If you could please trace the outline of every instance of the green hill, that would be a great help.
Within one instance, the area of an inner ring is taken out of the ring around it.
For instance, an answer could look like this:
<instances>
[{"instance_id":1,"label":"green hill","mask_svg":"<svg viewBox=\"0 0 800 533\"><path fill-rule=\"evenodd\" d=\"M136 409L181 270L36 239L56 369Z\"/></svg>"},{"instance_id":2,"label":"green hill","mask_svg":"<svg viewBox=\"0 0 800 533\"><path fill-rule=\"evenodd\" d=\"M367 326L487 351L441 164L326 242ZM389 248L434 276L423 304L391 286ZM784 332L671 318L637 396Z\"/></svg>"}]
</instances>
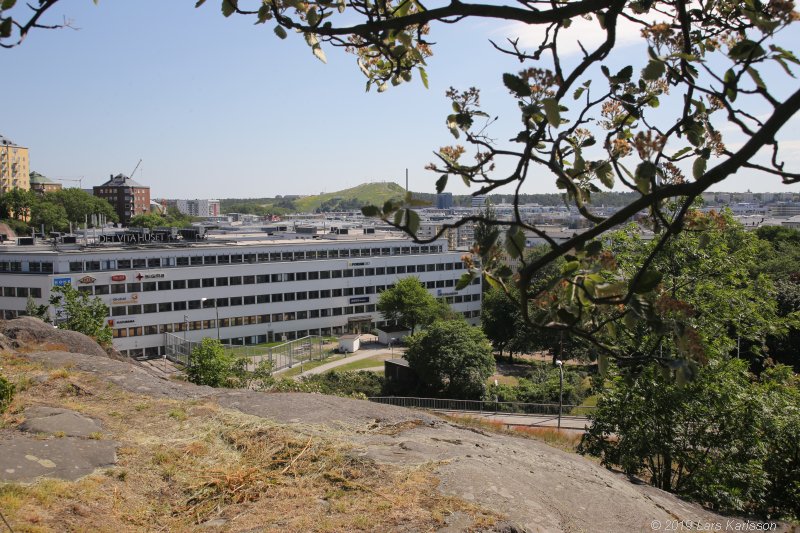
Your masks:
<instances>
[{"instance_id":1,"label":"green hill","mask_svg":"<svg viewBox=\"0 0 800 533\"><path fill-rule=\"evenodd\" d=\"M389 199L405 197L405 189L396 183L388 182L364 183L344 190L321 194L301 197L290 195L273 198L222 199L220 207L223 213L235 212L262 215L268 214L307 213L318 211L358 210L362 206L368 204L381 205Z\"/></svg>"},{"instance_id":2,"label":"green hill","mask_svg":"<svg viewBox=\"0 0 800 533\"><path fill-rule=\"evenodd\" d=\"M324 210L337 210L336 206L340 205L344 209L356 209L367 204L381 205L389 199L402 198L405 194L405 189L396 183L388 182L379 182L377 183L365 183L345 190L298 198L294 202L300 212L312 212L319 208L330 208Z\"/></svg>"}]
</instances>

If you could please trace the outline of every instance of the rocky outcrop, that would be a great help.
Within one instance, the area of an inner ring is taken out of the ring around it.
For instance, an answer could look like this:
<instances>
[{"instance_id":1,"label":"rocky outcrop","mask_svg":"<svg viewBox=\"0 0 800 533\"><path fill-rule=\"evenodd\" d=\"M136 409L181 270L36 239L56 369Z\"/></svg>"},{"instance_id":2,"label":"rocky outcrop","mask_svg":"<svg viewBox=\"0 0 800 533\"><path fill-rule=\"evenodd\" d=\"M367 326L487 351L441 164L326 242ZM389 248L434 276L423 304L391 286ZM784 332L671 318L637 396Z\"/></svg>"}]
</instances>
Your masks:
<instances>
[{"instance_id":1,"label":"rocky outcrop","mask_svg":"<svg viewBox=\"0 0 800 533\"><path fill-rule=\"evenodd\" d=\"M32 347L48 350L58 350L95 356L109 357L108 353L91 338L81 333L59 329L36 318L30 317L22 317L8 321L0 321L0 349Z\"/></svg>"}]
</instances>

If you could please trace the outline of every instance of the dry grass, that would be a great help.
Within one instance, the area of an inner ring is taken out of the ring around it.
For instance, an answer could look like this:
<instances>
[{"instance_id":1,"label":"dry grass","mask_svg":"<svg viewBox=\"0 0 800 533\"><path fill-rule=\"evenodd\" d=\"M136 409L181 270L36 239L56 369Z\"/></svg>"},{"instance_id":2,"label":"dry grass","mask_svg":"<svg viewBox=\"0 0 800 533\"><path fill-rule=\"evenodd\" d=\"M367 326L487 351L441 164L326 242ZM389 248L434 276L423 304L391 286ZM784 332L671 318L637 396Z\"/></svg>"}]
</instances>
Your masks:
<instances>
[{"instance_id":1,"label":"dry grass","mask_svg":"<svg viewBox=\"0 0 800 533\"><path fill-rule=\"evenodd\" d=\"M102 421L103 433L92 437L118 441L118 465L75 482L42 480L30 485L0 484L0 507L15 531L108 531L118 532L152 530L189 531L212 518L225 518L230 531L257 528L285 531L424 531L440 529L449 513L460 511L473 517L478 527L489 527L499 517L461 500L437 493L433 466L408 468L380 465L360 457L345 434L319 427L309 428L283 425L222 408L209 401L181 401L143 397L122 390L76 370L56 371L58 378L40 367L1 355L0 366L14 380L25 379L29 386L15 397L13 414L5 414L4 425L10 428L22 421L21 411L27 406L44 405L70 408ZM65 382L82 391L78 395Z\"/></svg>"},{"instance_id":2,"label":"dry grass","mask_svg":"<svg viewBox=\"0 0 800 533\"><path fill-rule=\"evenodd\" d=\"M460 425L480 430L507 435L519 436L536 439L556 448L571 452L575 452L582 436L582 432L551 427L533 426L510 426L502 422L477 418L469 416L449 415L440 415L444 418Z\"/></svg>"}]
</instances>

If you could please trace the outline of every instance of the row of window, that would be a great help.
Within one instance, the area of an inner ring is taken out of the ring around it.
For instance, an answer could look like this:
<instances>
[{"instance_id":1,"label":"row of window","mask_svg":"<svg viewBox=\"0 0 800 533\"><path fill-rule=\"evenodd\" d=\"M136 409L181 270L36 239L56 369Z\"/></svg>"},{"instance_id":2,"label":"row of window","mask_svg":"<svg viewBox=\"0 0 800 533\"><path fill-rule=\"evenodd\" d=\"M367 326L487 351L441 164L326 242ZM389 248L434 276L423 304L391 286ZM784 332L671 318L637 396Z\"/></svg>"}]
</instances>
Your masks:
<instances>
[{"instance_id":1,"label":"row of window","mask_svg":"<svg viewBox=\"0 0 800 533\"><path fill-rule=\"evenodd\" d=\"M210 320L192 321L154 325L114 328L113 333L114 338L121 338L179 332L205 330L217 330L217 320ZM273 324L277 322L282 322L312 318L317 318L321 315L312 316L313 311L300 311L302 312L260 315L254 315L220 319L218 327L223 328L262 324ZM367 312L362 305L354 307L338 308L339 311L349 310L352 312L341 312L323 316L337 316ZM476 318L480 316L480 310L464 311L462 315L466 318ZM372 307L374 312L374 306L365 306Z\"/></svg>"},{"instance_id":2,"label":"row of window","mask_svg":"<svg viewBox=\"0 0 800 533\"><path fill-rule=\"evenodd\" d=\"M122 316L214 308L299 301L378 294L393 286L381 285L307 291L264 294L232 297L197 299L193 300L142 304L112 306L111 315L115 317ZM475 294L451 295L444 298L447 303L462 303L480 300L480 292ZM451 279L426 283L426 288L433 289L454 287L456 281Z\"/></svg>"},{"instance_id":3,"label":"row of window","mask_svg":"<svg viewBox=\"0 0 800 533\"><path fill-rule=\"evenodd\" d=\"M135 283L121 283L109 285L84 285L77 288L91 294L100 295L173 290L242 285L349 278L370 276L410 274L429 272L461 270L465 268L462 262L456 263L433 263L425 265L416 265L317 271L222 277L213 277L196 279Z\"/></svg>"},{"instance_id":4,"label":"row of window","mask_svg":"<svg viewBox=\"0 0 800 533\"><path fill-rule=\"evenodd\" d=\"M202 255L159 258L113 259L105 260L69 261L70 272L159 268L212 265L241 264L314 260L352 258L442 253L442 245L431 245L429 246L417 246L316 250L285 252Z\"/></svg>"},{"instance_id":5,"label":"row of window","mask_svg":"<svg viewBox=\"0 0 800 533\"><path fill-rule=\"evenodd\" d=\"M1 293L3 297L10 297L25 298L29 297L36 298L42 298L41 288L33 287L34 288L20 287L3 287Z\"/></svg>"}]
</instances>

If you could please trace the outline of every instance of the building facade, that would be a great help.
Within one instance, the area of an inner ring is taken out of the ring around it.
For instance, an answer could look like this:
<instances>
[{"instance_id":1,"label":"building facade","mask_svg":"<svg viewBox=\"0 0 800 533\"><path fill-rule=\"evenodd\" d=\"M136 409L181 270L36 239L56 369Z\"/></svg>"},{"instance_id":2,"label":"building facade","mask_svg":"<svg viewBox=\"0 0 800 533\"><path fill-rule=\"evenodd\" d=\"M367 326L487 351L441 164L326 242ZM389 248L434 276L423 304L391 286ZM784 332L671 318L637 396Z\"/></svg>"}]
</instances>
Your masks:
<instances>
[{"instance_id":1,"label":"building facade","mask_svg":"<svg viewBox=\"0 0 800 533\"><path fill-rule=\"evenodd\" d=\"M54 192L62 189L62 184L54 181L36 172L30 172L30 190L34 191L43 196L45 193Z\"/></svg>"},{"instance_id":2,"label":"building facade","mask_svg":"<svg viewBox=\"0 0 800 533\"><path fill-rule=\"evenodd\" d=\"M19 146L9 139L0 135L0 193L4 193L16 188L26 190L30 190L30 183L29 179L30 170L29 153L28 148Z\"/></svg>"},{"instance_id":3,"label":"building facade","mask_svg":"<svg viewBox=\"0 0 800 533\"><path fill-rule=\"evenodd\" d=\"M201 218L210 217L215 217L220 215L220 204L219 200L200 199L186 200L179 199L174 201L174 206L183 214Z\"/></svg>"},{"instance_id":4,"label":"building facade","mask_svg":"<svg viewBox=\"0 0 800 533\"><path fill-rule=\"evenodd\" d=\"M135 181L121 174L111 176L109 180L101 185L93 187L93 195L106 200L113 206L122 224L127 225L132 217L150 212L150 188Z\"/></svg>"},{"instance_id":5,"label":"building facade","mask_svg":"<svg viewBox=\"0 0 800 533\"><path fill-rule=\"evenodd\" d=\"M185 243L173 245L135 243L132 248L118 243L88 247L77 245L5 246L0 249L0 308L7 319L24 313L28 296L38 304L47 303L53 287L68 283L106 302L116 348L129 356L157 356L163 354L167 333L193 341L212 336L235 346L294 339L313 334L328 335L367 331L387 323L376 309L378 295L403 277L416 276L436 298L441 298L474 325L479 321L481 298L480 280L460 291L454 290L459 277L466 272L460 251L450 251L444 238L429 245L417 245L402 237L373 234L232 242Z\"/></svg>"}]
</instances>

